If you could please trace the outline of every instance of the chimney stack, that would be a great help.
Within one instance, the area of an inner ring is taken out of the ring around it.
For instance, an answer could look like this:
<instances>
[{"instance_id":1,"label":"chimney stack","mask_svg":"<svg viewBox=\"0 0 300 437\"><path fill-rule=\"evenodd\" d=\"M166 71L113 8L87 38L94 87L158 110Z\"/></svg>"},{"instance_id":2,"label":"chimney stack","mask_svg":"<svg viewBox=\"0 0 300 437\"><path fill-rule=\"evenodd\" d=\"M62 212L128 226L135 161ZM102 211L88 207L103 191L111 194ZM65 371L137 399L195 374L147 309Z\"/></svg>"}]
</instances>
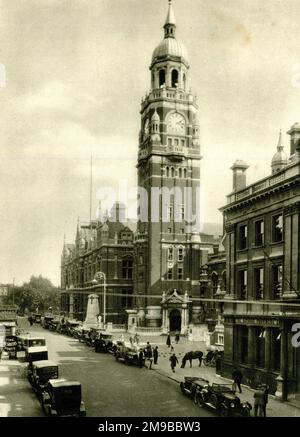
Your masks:
<instances>
[{"instance_id":1,"label":"chimney stack","mask_svg":"<svg viewBox=\"0 0 300 437\"><path fill-rule=\"evenodd\" d=\"M235 162L231 168L233 172L233 191L235 192L244 189L246 186L246 171L249 167L245 162L241 160L240 160L235 161Z\"/></svg>"}]
</instances>

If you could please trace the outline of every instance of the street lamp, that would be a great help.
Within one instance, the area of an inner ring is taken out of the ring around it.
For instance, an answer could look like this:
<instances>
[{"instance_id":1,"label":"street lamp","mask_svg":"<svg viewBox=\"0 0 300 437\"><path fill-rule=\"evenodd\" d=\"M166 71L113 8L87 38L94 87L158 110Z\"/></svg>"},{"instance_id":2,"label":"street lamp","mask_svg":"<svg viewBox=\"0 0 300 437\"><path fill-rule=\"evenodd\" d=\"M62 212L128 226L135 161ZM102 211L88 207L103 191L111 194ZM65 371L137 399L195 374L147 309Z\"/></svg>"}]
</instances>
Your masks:
<instances>
[{"instance_id":1,"label":"street lamp","mask_svg":"<svg viewBox=\"0 0 300 437\"><path fill-rule=\"evenodd\" d=\"M106 274L103 272L97 272L95 275L93 280L92 281L93 284L98 284L102 279L103 281L103 325L105 328L106 322L106 289L107 285L106 280Z\"/></svg>"}]
</instances>

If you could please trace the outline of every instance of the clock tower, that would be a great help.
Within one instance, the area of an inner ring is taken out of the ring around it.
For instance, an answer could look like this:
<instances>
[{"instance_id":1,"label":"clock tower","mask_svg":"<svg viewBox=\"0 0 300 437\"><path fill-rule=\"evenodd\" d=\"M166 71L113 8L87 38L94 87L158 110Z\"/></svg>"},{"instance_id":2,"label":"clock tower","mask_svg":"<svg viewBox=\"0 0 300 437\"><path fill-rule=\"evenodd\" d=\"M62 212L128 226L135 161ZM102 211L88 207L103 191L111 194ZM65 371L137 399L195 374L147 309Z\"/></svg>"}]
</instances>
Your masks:
<instances>
[{"instance_id":1,"label":"clock tower","mask_svg":"<svg viewBox=\"0 0 300 437\"><path fill-rule=\"evenodd\" d=\"M197 116L197 103L189 88L189 62L186 48L177 38L177 28L171 0L169 0L168 12L164 27L164 38L154 50L150 66L151 88L141 105L141 122L137 165L139 193L138 211L139 217L135 247L135 294L139 321L142 325L156 327L162 326L166 330L175 328L185 332L188 324L188 310L183 321L181 308L199 288L198 276L200 235L198 226L200 193L200 158L199 128ZM176 298L181 312L172 319L169 313L167 320L163 310L163 302L170 296L174 296L174 312L176 308Z\"/></svg>"}]
</instances>

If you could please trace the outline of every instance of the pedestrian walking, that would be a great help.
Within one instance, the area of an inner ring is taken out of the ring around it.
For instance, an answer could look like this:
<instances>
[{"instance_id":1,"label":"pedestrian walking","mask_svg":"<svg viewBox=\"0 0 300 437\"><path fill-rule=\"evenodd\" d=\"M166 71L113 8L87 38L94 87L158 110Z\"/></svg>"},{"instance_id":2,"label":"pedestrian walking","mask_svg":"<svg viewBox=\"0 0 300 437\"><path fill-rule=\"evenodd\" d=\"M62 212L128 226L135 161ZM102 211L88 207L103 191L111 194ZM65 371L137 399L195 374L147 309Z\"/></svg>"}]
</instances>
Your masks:
<instances>
[{"instance_id":1,"label":"pedestrian walking","mask_svg":"<svg viewBox=\"0 0 300 437\"><path fill-rule=\"evenodd\" d=\"M170 334L168 331L167 339L166 343L167 347L170 347L171 345L171 339Z\"/></svg>"},{"instance_id":2,"label":"pedestrian walking","mask_svg":"<svg viewBox=\"0 0 300 437\"><path fill-rule=\"evenodd\" d=\"M154 364L155 366L158 362L158 346L155 346L153 350L153 354Z\"/></svg>"},{"instance_id":3,"label":"pedestrian walking","mask_svg":"<svg viewBox=\"0 0 300 437\"><path fill-rule=\"evenodd\" d=\"M180 339L180 333L177 331L175 335L175 341L177 345Z\"/></svg>"},{"instance_id":4,"label":"pedestrian walking","mask_svg":"<svg viewBox=\"0 0 300 437\"><path fill-rule=\"evenodd\" d=\"M174 352L169 359L171 367L173 373L175 373L175 368L178 363L178 360Z\"/></svg>"},{"instance_id":5,"label":"pedestrian walking","mask_svg":"<svg viewBox=\"0 0 300 437\"><path fill-rule=\"evenodd\" d=\"M139 367L142 368L143 366L144 354L142 348L141 350L140 348L138 357L139 363Z\"/></svg>"},{"instance_id":6,"label":"pedestrian walking","mask_svg":"<svg viewBox=\"0 0 300 437\"><path fill-rule=\"evenodd\" d=\"M148 369L150 370L152 369L153 359L153 352L151 346L150 347L148 350L148 360L149 364Z\"/></svg>"},{"instance_id":7,"label":"pedestrian walking","mask_svg":"<svg viewBox=\"0 0 300 437\"><path fill-rule=\"evenodd\" d=\"M263 410L265 403L265 397L263 389L260 385L255 392L254 392L253 398L254 396L254 417L262 417L263 415Z\"/></svg>"},{"instance_id":8,"label":"pedestrian walking","mask_svg":"<svg viewBox=\"0 0 300 437\"><path fill-rule=\"evenodd\" d=\"M269 390L268 385L264 384L262 385L264 396L263 413L263 417L267 417L266 414L266 412L268 401Z\"/></svg>"},{"instance_id":9,"label":"pedestrian walking","mask_svg":"<svg viewBox=\"0 0 300 437\"><path fill-rule=\"evenodd\" d=\"M239 390L239 393L242 393L241 384L243 377L241 371L236 368L235 369L232 374L233 382L233 390L236 391L237 386Z\"/></svg>"}]
</instances>

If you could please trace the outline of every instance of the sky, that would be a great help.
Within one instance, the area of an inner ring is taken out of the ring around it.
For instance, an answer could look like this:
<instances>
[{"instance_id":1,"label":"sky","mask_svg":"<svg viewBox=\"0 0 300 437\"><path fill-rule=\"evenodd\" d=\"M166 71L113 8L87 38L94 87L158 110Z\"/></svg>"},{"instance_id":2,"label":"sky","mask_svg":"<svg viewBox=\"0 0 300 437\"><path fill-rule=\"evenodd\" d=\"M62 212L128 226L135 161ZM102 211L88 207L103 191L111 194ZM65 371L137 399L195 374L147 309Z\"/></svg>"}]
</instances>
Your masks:
<instances>
[{"instance_id":1,"label":"sky","mask_svg":"<svg viewBox=\"0 0 300 437\"><path fill-rule=\"evenodd\" d=\"M60 258L65 234L68 242L74 241L78 216L81 221L89 220L89 200L90 156L93 155L93 217L97 206L96 192L102 186L118 187L119 181L133 187L136 183L136 167L141 99L150 89L149 67L153 50L163 38L163 26L167 11L167 0L0 0L0 211L0 283L21 283L33 275L43 274L59 286L60 279ZM283 129L285 149L289 155L289 138L286 132L294 122L300 121L300 1L294 0L173 0L177 23L177 38L184 43L189 53L191 89L198 97L202 152L201 175L203 216L207 222L223 222L219 209L224 203L232 188L231 164L238 158L248 162L247 181L251 183L270 174L270 161L276 149L279 130Z\"/></svg>"}]
</instances>

